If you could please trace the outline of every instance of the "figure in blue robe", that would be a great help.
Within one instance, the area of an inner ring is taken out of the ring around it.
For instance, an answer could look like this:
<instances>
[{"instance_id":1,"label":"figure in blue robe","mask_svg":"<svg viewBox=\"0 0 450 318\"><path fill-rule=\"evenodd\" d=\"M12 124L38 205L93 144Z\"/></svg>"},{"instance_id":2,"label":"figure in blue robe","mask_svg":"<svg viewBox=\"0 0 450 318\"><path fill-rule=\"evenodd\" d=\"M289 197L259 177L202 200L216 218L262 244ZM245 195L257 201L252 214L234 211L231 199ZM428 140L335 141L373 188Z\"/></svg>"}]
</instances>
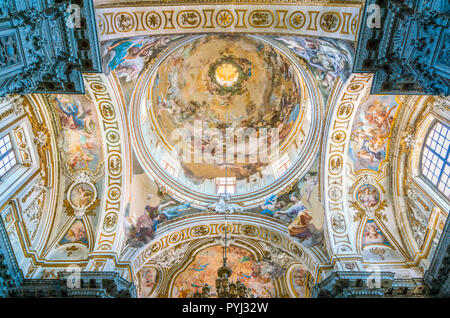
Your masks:
<instances>
[{"instance_id":1,"label":"figure in blue robe","mask_svg":"<svg viewBox=\"0 0 450 318\"><path fill-rule=\"evenodd\" d=\"M291 112L288 122L295 122L298 116L299 112L299 104L297 103L293 110Z\"/></svg>"},{"instance_id":2,"label":"figure in blue robe","mask_svg":"<svg viewBox=\"0 0 450 318\"><path fill-rule=\"evenodd\" d=\"M190 203L189 202L185 202L184 204L168 208L161 212L162 216L163 215L169 220L176 217L180 215L187 209L190 207Z\"/></svg>"},{"instance_id":3,"label":"figure in blue robe","mask_svg":"<svg viewBox=\"0 0 450 318\"><path fill-rule=\"evenodd\" d=\"M157 225L167 220L169 220L181 215L182 214L190 207L190 202L186 202L180 205L168 208L162 211L159 211L159 215L153 219L153 226L155 232L157 228Z\"/></svg>"},{"instance_id":4,"label":"figure in blue robe","mask_svg":"<svg viewBox=\"0 0 450 318\"><path fill-rule=\"evenodd\" d=\"M64 114L69 117L72 117L73 121L77 127L75 128L80 130L84 129L85 124L84 123L84 114L81 116L78 115L79 111L79 109L77 105L73 103L68 103L64 104L60 102L58 98L55 97L55 101L57 101L59 107Z\"/></svg>"},{"instance_id":5,"label":"figure in blue robe","mask_svg":"<svg viewBox=\"0 0 450 318\"><path fill-rule=\"evenodd\" d=\"M273 194L267 198L264 203L263 207L264 209L260 212L262 213L260 214L273 216L276 211L275 207L276 201L277 200L276 195Z\"/></svg>"},{"instance_id":6,"label":"figure in blue robe","mask_svg":"<svg viewBox=\"0 0 450 318\"><path fill-rule=\"evenodd\" d=\"M106 75L115 70L119 65L125 61L127 56L130 52L130 50L134 49L138 49L142 47L143 43L141 42L136 44L135 45L133 41L126 40L120 41L113 44L110 48L108 54L104 58L103 64L108 66L104 71Z\"/></svg>"}]
</instances>

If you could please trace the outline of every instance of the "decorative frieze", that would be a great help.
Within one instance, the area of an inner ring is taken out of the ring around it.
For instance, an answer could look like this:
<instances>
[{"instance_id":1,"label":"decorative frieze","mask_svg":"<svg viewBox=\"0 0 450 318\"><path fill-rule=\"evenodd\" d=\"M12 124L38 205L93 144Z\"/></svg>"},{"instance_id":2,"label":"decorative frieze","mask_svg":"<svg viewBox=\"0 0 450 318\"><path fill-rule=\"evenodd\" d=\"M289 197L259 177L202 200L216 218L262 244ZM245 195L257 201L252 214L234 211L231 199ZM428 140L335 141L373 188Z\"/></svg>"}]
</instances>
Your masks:
<instances>
[{"instance_id":1,"label":"decorative frieze","mask_svg":"<svg viewBox=\"0 0 450 318\"><path fill-rule=\"evenodd\" d=\"M358 29L360 13L362 4L327 4L317 5L288 3L284 4L235 4L200 5L196 4L164 6L130 7L100 8L96 9L99 39L103 41L131 36L194 33L228 33L232 32L249 33L257 33L298 34L304 36L325 36L355 41Z\"/></svg>"}]
</instances>

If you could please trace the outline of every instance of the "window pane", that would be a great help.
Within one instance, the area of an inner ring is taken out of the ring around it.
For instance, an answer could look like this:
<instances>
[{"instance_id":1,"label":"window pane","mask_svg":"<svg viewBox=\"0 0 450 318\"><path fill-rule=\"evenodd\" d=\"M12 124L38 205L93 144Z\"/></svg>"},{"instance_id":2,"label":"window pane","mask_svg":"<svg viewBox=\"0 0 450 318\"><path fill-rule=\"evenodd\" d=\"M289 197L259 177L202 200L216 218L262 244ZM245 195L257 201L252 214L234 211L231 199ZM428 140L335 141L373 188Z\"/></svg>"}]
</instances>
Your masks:
<instances>
[{"instance_id":1,"label":"window pane","mask_svg":"<svg viewBox=\"0 0 450 318\"><path fill-rule=\"evenodd\" d=\"M235 194L236 178L232 177L227 178L223 177L219 177L217 178L216 179L216 193L219 194L226 194L224 193L230 194Z\"/></svg>"},{"instance_id":2,"label":"window pane","mask_svg":"<svg viewBox=\"0 0 450 318\"><path fill-rule=\"evenodd\" d=\"M450 129L448 125L437 122L430 132L426 140L422 155L422 174L427 179L441 192L449 199L450 189L449 181L450 169L450 155L449 157L450 150L449 148L450 144Z\"/></svg>"},{"instance_id":3,"label":"window pane","mask_svg":"<svg viewBox=\"0 0 450 318\"><path fill-rule=\"evenodd\" d=\"M8 134L3 137L0 140L0 177L7 173L12 167L14 167L17 162L15 156L15 154L12 148L12 146L9 135Z\"/></svg>"}]
</instances>

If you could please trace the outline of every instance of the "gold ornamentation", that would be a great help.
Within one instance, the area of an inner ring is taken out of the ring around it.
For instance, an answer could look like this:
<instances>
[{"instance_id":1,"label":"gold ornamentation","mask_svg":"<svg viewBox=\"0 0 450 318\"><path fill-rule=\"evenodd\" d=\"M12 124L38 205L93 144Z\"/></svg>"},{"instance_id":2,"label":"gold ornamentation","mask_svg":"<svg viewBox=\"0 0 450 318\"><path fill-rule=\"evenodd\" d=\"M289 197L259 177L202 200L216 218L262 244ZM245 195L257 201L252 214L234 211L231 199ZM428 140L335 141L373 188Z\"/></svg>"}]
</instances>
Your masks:
<instances>
[{"instance_id":1,"label":"gold ornamentation","mask_svg":"<svg viewBox=\"0 0 450 318\"><path fill-rule=\"evenodd\" d=\"M116 15L115 18L116 27L119 32L128 32L134 29L134 23L133 18L129 13L123 12Z\"/></svg>"},{"instance_id":2,"label":"gold ornamentation","mask_svg":"<svg viewBox=\"0 0 450 318\"><path fill-rule=\"evenodd\" d=\"M385 249L377 247L374 247L369 249L370 253L371 253L377 256L381 259L384 260L384 255L386 251Z\"/></svg>"},{"instance_id":3,"label":"gold ornamentation","mask_svg":"<svg viewBox=\"0 0 450 318\"><path fill-rule=\"evenodd\" d=\"M324 14L323 14L320 19L320 25L324 31L329 32L335 32L339 29L341 22L341 18L338 12L328 12Z\"/></svg>"},{"instance_id":4,"label":"gold ornamentation","mask_svg":"<svg viewBox=\"0 0 450 318\"><path fill-rule=\"evenodd\" d=\"M161 25L161 16L155 11L151 11L147 13L145 21L149 29L154 30L158 29Z\"/></svg>"},{"instance_id":5,"label":"gold ornamentation","mask_svg":"<svg viewBox=\"0 0 450 318\"><path fill-rule=\"evenodd\" d=\"M241 229L241 230L244 235L251 236L257 236L259 231L258 230L255 226L251 225L243 225Z\"/></svg>"},{"instance_id":6,"label":"gold ornamentation","mask_svg":"<svg viewBox=\"0 0 450 318\"><path fill-rule=\"evenodd\" d=\"M361 91L364 87L365 86L361 83L354 83L348 86L348 91L353 93Z\"/></svg>"},{"instance_id":7,"label":"gold ornamentation","mask_svg":"<svg viewBox=\"0 0 450 318\"><path fill-rule=\"evenodd\" d=\"M42 179L44 181L44 185L48 187L48 159L46 154L50 147L48 140L50 139L50 134L44 122L39 122L39 121L34 108L29 101L25 98L23 102L25 108L31 125L32 131L35 137L34 142L36 144L38 155L40 159L40 167Z\"/></svg>"},{"instance_id":8,"label":"gold ornamentation","mask_svg":"<svg viewBox=\"0 0 450 318\"><path fill-rule=\"evenodd\" d=\"M328 195L326 198L326 210L331 226L332 235L334 239L331 248L338 253L342 251L351 252L356 248L351 245L348 235L345 234L347 228L345 216L349 207L342 201L345 184L344 181L344 159L346 155L345 144L348 136L347 131L351 127L350 123L356 107L361 101L365 95L367 84L371 79L373 75L357 74L351 77L342 94L340 100L337 104L336 114L334 119L331 123L331 136L327 150L328 170L325 175L325 189L328 189ZM338 13L328 12L326 14L322 14L320 22L322 28L328 28L328 30L338 30L340 16ZM353 216L355 221L363 218L365 214L356 208L356 212Z\"/></svg>"},{"instance_id":9,"label":"gold ornamentation","mask_svg":"<svg viewBox=\"0 0 450 318\"><path fill-rule=\"evenodd\" d=\"M66 254L67 252L67 257L70 257L71 255L79 250L80 250L80 248L74 245L72 245L70 246L65 248Z\"/></svg>"},{"instance_id":10,"label":"gold ornamentation","mask_svg":"<svg viewBox=\"0 0 450 318\"><path fill-rule=\"evenodd\" d=\"M114 176L118 176L122 171L122 162L120 156L116 154L111 154L108 159L108 167L109 173L110 173Z\"/></svg>"},{"instance_id":11,"label":"gold ornamentation","mask_svg":"<svg viewBox=\"0 0 450 318\"><path fill-rule=\"evenodd\" d=\"M346 226L345 219L343 215L339 213L336 213L332 215L331 220L332 227L336 232L341 233L345 232L346 228Z\"/></svg>"},{"instance_id":12,"label":"gold ornamentation","mask_svg":"<svg viewBox=\"0 0 450 318\"><path fill-rule=\"evenodd\" d=\"M351 21L351 30L352 34L356 34L358 26L359 20L359 15L354 15L353 19Z\"/></svg>"},{"instance_id":13,"label":"gold ornamentation","mask_svg":"<svg viewBox=\"0 0 450 318\"><path fill-rule=\"evenodd\" d=\"M217 13L216 20L218 21L216 21L219 26L223 28L227 28L227 27L231 26L234 21L234 17L232 13L228 10L224 9L225 10L221 10Z\"/></svg>"},{"instance_id":14,"label":"gold ornamentation","mask_svg":"<svg viewBox=\"0 0 450 318\"><path fill-rule=\"evenodd\" d=\"M209 234L209 227L208 227L204 225L199 225L201 226L197 226L191 229L191 236L196 237L205 236Z\"/></svg>"},{"instance_id":15,"label":"gold ornamentation","mask_svg":"<svg viewBox=\"0 0 450 318\"><path fill-rule=\"evenodd\" d=\"M180 233L176 232L175 232L171 234L170 234L169 238L169 242L172 244L176 244L177 243L181 240L182 236Z\"/></svg>"},{"instance_id":16,"label":"gold ornamentation","mask_svg":"<svg viewBox=\"0 0 450 318\"><path fill-rule=\"evenodd\" d=\"M29 167L30 166L32 161L31 159L31 155L30 148L25 136L23 127L19 126L13 130L16 143L18 147L19 153L21 160L21 164L25 166L25 167Z\"/></svg>"},{"instance_id":17,"label":"gold ornamentation","mask_svg":"<svg viewBox=\"0 0 450 318\"><path fill-rule=\"evenodd\" d=\"M56 279L58 276L58 272L57 274L56 270L52 269L53 270L44 270L41 276L41 279Z\"/></svg>"},{"instance_id":18,"label":"gold ornamentation","mask_svg":"<svg viewBox=\"0 0 450 318\"><path fill-rule=\"evenodd\" d=\"M126 32L128 36L180 34L193 31L197 33L210 32L228 32L229 28L233 27L243 32L253 32L262 33L271 27L283 34L294 34L308 26L305 31L307 36L320 36L325 30L330 36L356 42L356 36L362 4L354 4L343 7L338 4L328 4L312 8L306 4L298 4L294 6L287 6L283 3L267 5L263 3L234 3L231 10L229 4L222 3L216 4L204 4L200 11L197 4L183 4L171 4L168 11L168 6L160 5L128 7L126 13L121 7L100 8L96 9L100 41L111 40L121 38ZM343 30L338 30L344 24Z\"/></svg>"},{"instance_id":19,"label":"gold ornamentation","mask_svg":"<svg viewBox=\"0 0 450 318\"><path fill-rule=\"evenodd\" d=\"M93 271L102 271L105 264L105 261L96 261L95 260L94 265Z\"/></svg>"},{"instance_id":20,"label":"gold ornamentation","mask_svg":"<svg viewBox=\"0 0 450 318\"><path fill-rule=\"evenodd\" d=\"M36 270L36 269L35 265L34 267L33 264L29 264L31 265L29 266L27 272L25 276L25 278L31 278L31 277Z\"/></svg>"},{"instance_id":21,"label":"gold ornamentation","mask_svg":"<svg viewBox=\"0 0 450 318\"><path fill-rule=\"evenodd\" d=\"M114 230L115 230L118 218L118 215L114 212L109 212L105 217L103 227L106 232L110 232Z\"/></svg>"},{"instance_id":22,"label":"gold ornamentation","mask_svg":"<svg viewBox=\"0 0 450 318\"><path fill-rule=\"evenodd\" d=\"M292 13L289 20L291 27L295 29L299 29L303 27L304 26L306 21L306 17L304 13L300 11L296 11Z\"/></svg>"},{"instance_id":23,"label":"gold ornamentation","mask_svg":"<svg viewBox=\"0 0 450 318\"><path fill-rule=\"evenodd\" d=\"M178 13L177 17L177 21L180 27L185 28L195 28L199 26L201 22L201 15L195 10L183 10Z\"/></svg>"},{"instance_id":24,"label":"gold ornamentation","mask_svg":"<svg viewBox=\"0 0 450 318\"><path fill-rule=\"evenodd\" d=\"M274 22L274 15L271 11L267 10L255 10L250 13L249 18L249 22L251 26L258 28L267 28L271 26Z\"/></svg>"},{"instance_id":25,"label":"gold ornamentation","mask_svg":"<svg viewBox=\"0 0 450 318\"><path fill-rule=\"evenodd\" d=\"M330 188L328 193L331 200L337 201L338 200L342 198L342 190L339 188L335 186Z\"/></svg>"},{"instance_id":26,"label":"gold ornamentation","mask_svg":"<svg viewBox=\"0 0 450 318\"><path fill-rule=\"evenodd\" d=\"M100 111L102 115L103 119L108 120L112 120L115 118L115 114L114 107L110 102L105 101L101 101L99 104Z\"/></svg>"},{"instance_id":27,"label":"gold ornamentation","mask_svg":"<svg viewBox=\"0 0 450 318\"><path fill-rule=\"evenodd\" d=\"M297 184L299 180L297 178L296 180L292 182L282 191L277 195L279 196L283 196L281 195L287 194L293 191L294 187L296 187Z\"/></svg>"}]
</instances>

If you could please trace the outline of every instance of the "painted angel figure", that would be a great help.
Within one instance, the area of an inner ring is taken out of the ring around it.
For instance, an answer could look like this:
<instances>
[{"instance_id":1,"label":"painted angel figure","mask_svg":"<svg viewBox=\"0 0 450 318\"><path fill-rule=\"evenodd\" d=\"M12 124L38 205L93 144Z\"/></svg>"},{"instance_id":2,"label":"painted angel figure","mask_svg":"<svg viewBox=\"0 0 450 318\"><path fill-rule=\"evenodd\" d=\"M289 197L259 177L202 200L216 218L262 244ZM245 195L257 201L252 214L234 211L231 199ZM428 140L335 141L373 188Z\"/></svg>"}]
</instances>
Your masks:
<instances>
[{"instance_id":1,"label":"painted angel figure","mask_svg":"<svg viewBox=\"0 0 450 318\"><path fill-rule=\"evenodd\" d=\"M58 105L58 106L64 117L63 124L67 127L74 130L80 130L84 131L89 134L95 129L95 125L90 117L91 113L91 110L85 111L83 110L82 106L68 101L66 102L62 101L57 97L53 98Z\"/></svg>"},{"instance_id":2,"label":"painted angel figure","mask_svg":"<svg viewBox=\"0 0 450 318\"><path fill-rule=\"evenodd\" d=\"M313 246L317 244L321 241L322 237L322 231L318 230L311 222L312 221L312 217L309 212L309 211L303 204L295 192L288 197L293 201L294 205L283 211L279 211L274 215L281 218L286 217L290 219L295 218L288 227L289 234L294 237L298 238L305 246Z\"/></svg>"},{"instance_id":3,"label":"painted angel figure","mask_svg":"<svg viewBox=\"0 0 450 318\"><path fill-rule=\"evenodd\" d=\"M116 41L112 44L107 46L104 53L103 60L104 73L107 75L112 71L116 70L123 62L128 61L135 63L140 63L140 59L147 57L151 55L153 51L152 49L158 41L156 38L145 38L138 41L124 40L120 40Z\"/></svg>"},{"instance_id":4,"label":"painted angel figure","mask_svg":"<svg viewBox=\"0 0 450 318\"><path fill-rule=\"evenodd\" d=\"M302 211L306 210L306 208L303 204L299 198L297 193L295 192L294 192L289 195L289 199L294 203L291 207L285 210L279 211L278 211L273 215L278 218L279 218L284 221L289 222L294 218Z\"/></svg>"},{"instance_id":5,"label":"painted angel figure","mask_svg":"<svg viewBox=\"0 0 450 318\"><path fill-rule=\"evenodd\" d=\"M364 245L375 244L381 244L385 242L385 238L381 232L375 225L371 224L367 224L364 233L363 237L363 241Z\"/></svg>"},{"instance_id":6,"label":"painted angel figure","mask_svg":"<svg viewBox=\"0 0 450 318\"><path fill-rule=\"evenodd\" d=\"M317 173L308 173L305 177L305 182L304 180L305 187L304 191L306 192L306 202L311 206L310 198L314 190L314 187L318 184L318 180Z\"/></svg>"},{"instance_id":7,"label":"painted angel figure","mask_svg":"<svg viewBox=\"0 0 450 318\"><path fill-rule=\"evenodd\" d=\"M274 216L274 214L280 210L279 208L280 204L278 204L276 195L272 194L266 199L263 205L261 205L261 207L263 210L262 209L261 214L265 215Z\"/></svg>"},{"instance_id":8,"label":"painted angel figure","mask_svg":"<svg viewBox=\"0 0 450 318\"><path fill-rule=\"evenodd\" d=\"M369 187L365 187L359 194L359 197L358 197L360 201L365 208L372 208L376 206L378 202L378 200L376 194L377 194L375 189L374 189L371 191Z\"/></svg>"}]
</instances>

